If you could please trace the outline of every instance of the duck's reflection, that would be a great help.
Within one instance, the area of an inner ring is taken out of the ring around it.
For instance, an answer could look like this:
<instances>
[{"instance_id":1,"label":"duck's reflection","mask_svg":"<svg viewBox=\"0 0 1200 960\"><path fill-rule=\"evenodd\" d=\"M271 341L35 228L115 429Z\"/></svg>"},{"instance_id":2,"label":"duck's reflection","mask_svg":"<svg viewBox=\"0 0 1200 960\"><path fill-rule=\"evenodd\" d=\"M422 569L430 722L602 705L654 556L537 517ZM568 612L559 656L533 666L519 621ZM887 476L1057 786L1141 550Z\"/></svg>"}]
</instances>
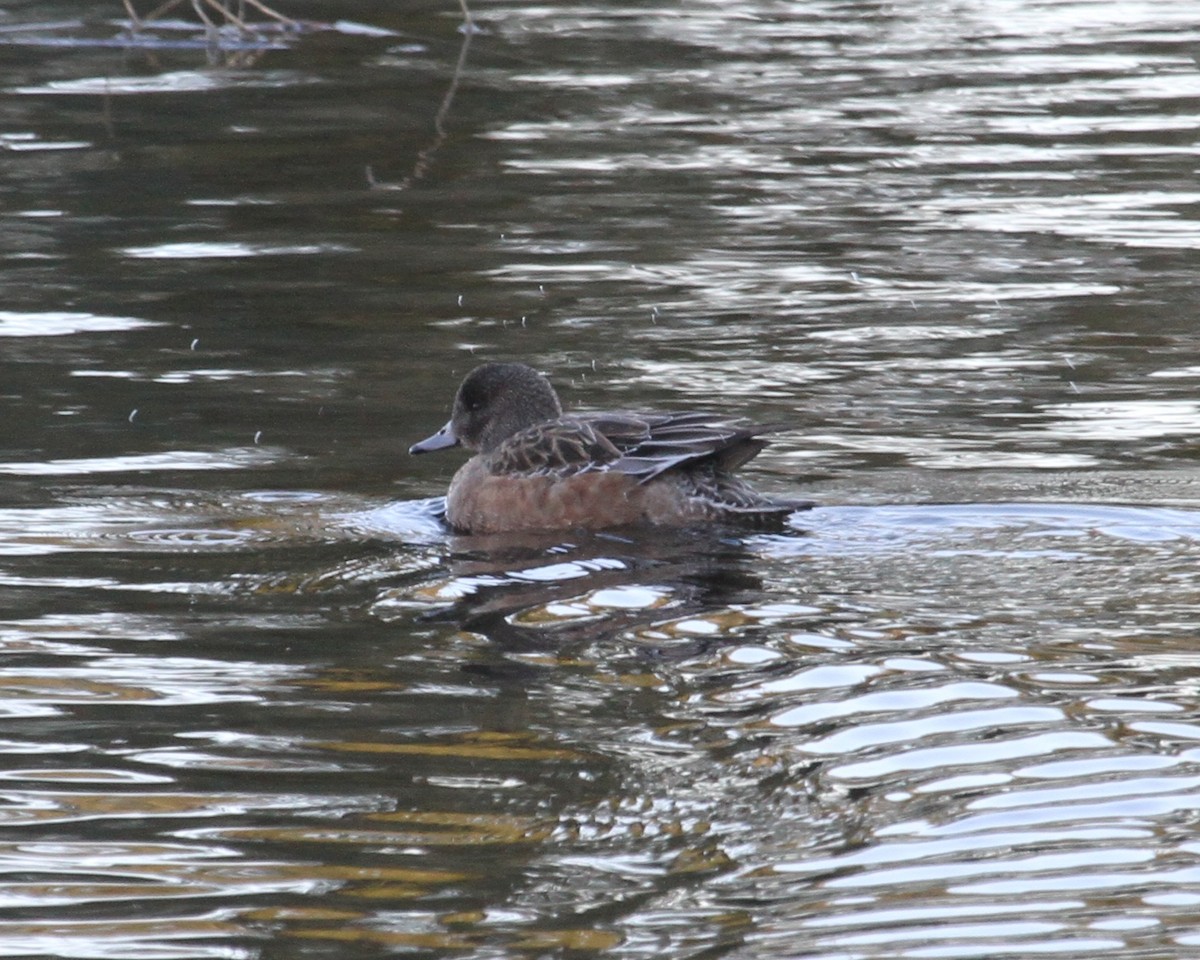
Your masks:
<instances>
[{"instance_id":1,"label":"duck's reflection","mask_svg":"<svg viewBox=\"0 0 1200 960\"><path fill-rule=\"evenodd\" d=\"M761 601L766 590L757 568L761 561L734 532L710 528L640 530L630 533L587 533L571 537L519 534L451 538L447 565L439 574L405 591L408 602L419 600L429 605L420 620L456 624L460 629L488 639L507 653L552 653L557 657L574 657L609 637L640 643L651 658L670 648L673 656L688 656L728 636L738 623L738 608Z\"/></svg>"}]
</instances>

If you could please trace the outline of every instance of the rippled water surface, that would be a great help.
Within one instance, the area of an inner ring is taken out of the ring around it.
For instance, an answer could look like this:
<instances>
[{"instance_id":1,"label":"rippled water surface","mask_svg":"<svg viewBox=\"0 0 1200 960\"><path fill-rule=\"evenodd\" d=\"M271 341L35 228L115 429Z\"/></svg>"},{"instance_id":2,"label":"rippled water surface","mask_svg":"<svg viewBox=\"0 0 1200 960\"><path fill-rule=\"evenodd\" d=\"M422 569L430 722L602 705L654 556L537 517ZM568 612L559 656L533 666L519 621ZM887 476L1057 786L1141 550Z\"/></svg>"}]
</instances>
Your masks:
<instances>
[{"instance_id":1,"label":"rippled water surface","mask_svg":"<svg viewBox=\"0 0 1200 960\"><path fill-rule=\"evenodd\" d=\"M1200 3L1111 1L472 3L477 28L464 31L456 2L276 2L307 28L210 38L184 22L127 35L120 2L13 2L0 6L0 257L0 400L6 437L0 464L0 956L110 958L478 957L1189 958L1200 955L1200 358L1200 190L1198 183ZM774 534L727 529L463 539L441 527L438 498L461 457L404 454L444 420L455 383L483 357L526 360L549 372L569 409L702 406L795 426L746 470L759 485L820 502Z\"/></svg>"}]
</instances>

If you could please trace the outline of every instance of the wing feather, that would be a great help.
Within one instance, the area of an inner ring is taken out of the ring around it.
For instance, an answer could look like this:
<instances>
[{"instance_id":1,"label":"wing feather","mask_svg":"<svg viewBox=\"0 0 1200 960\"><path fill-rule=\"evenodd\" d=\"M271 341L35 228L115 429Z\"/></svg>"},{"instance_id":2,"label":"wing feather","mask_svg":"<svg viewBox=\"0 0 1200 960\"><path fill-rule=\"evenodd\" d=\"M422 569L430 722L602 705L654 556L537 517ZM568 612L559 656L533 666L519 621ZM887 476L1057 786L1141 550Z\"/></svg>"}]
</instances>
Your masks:
<instances>
[{"instance_id":1,"label":"wing feather","mask_svg":"<svg viewBox=\"0 0 1200 960\"><path fill-rule=\"evenodd\" d=\"M564 418L539 424L516 433L504 441L490 456L490 468L493 473L512 475L536 475L555 474L566 476L587 470L602 468L621 457L619 449L588 421L571 418Z\"/></svg>"},{"instance_id":2,"label":"wing feather","mask_svg":"<svg viewBox=\"0 0 1200 960\"><path fill-rule=\"evenodd\" d=\"M757 424L700 411L644 415L630 414L605 414L589 419L590 423L613 444L620 456L607 467L635 476L642 484L670 470L707 461L718 471L730 473L756 456L768 443L762 436L787 429L783 424Z\"/></svg>"},{"instance_id":3,"label":"wing feather","mask_svg":"<svg viewBox=\"0 0 1200 960\"><path fill-rule=\"evenodd\" d=\"M711 413L694 411L641 414L621 412L560 418L522 430L507 439L490 456L492 472L513 475L568 475L591 470L615 470L632 476L644 484L666 472L685 467L707 466L721 474L731 473L757 455L769 442L763 436L787 429L783 424L756 424Z\"/></svg>"}]
</instances>

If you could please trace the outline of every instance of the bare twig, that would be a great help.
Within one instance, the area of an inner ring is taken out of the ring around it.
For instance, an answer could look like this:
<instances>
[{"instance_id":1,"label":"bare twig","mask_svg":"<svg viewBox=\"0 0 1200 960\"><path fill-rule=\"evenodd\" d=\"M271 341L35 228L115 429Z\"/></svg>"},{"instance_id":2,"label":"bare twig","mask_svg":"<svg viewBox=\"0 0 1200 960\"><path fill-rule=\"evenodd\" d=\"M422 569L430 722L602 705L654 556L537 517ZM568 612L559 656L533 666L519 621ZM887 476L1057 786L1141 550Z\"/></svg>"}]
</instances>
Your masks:
<instances>
[{"instance_id":1,"label":"bare twig","mask_svg":"<svg viewBox=\"0 0 1200 960\"><path fill-rule=\"evenodd\" d=\"M369 189L407 190L416 182L424 178L434 163L435 156L447 137L445 123L457 91L464 70L471 41L476 30L465 0L459 0L464 16L463 39L450 82L433 120L434 136L428 144L418 152L411 172L399 182L389 183L378 180L370 166L365 169Z\"/></svg>"},{"instance_id":2,"label":"bare twig","mask_svg":"<svg viewBox=\"0 0 1200 960\"><path fill-rule=\"evenodd\" d=\"M202 5L202 0L191 0L192 6L197 15L205 25L206 29L210 34L216 30L216 25L210 19L205 12ZM215 0L206 0L206 2L213 3Z\"/></svg>"},{"instance_id":3,"label":"bare twig","mask_svg":"<svg viewBox=\"0 0 1200 960\"><path fill-rule=\"evenodd\" d=\"M241 0L241 2L248 4L264 15L276 20L284 25L295 28L299 26L298 22L284 15L279 13L258 0Z\"/></svg>"},{"instance_id":4,"label":"bare twig","mask_svg":"<svg viewBox=\"0 0 1200 960\"><path fill-rule=\"evenodd\" d=\"M190 0L193 9L206 28L212 30L217 28L217 24L204 9L205 5L215 11L224 25L236 27L242 33L253 33L253 28L246 18L246 5L287 28L298 28L298 22L278 12L260 0L238 0L237 13L233 10L231 0ZM135 28L140 28L163 16L188 0L165 0L147 14L138 15L131 0L122 0L123 5Z\"/></svg>"}]
</instances>

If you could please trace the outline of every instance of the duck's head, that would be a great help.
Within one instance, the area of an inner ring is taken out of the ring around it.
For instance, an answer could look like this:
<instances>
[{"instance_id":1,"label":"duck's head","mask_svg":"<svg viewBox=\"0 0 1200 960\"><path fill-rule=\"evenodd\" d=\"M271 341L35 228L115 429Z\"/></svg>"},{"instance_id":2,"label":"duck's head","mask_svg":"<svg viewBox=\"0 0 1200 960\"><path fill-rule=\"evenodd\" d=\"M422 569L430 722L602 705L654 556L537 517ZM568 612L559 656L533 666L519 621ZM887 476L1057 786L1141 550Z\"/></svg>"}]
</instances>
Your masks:
<instances>
[{"instance_id":1,"label":"duck's head","mask_svg":"<svg viewBox=\"0 0 1200 960\"><path fill-rule=\"evenodd\" d=\"M484 363L471 371L458 388L450 421L433 435L413 445L408 452L418 454L460 445L474 451L489 452L497 448L504 440L523 429L561 416L562 408L554 388L543 375L524 363Z\"/></svg>"}]
</instances>

